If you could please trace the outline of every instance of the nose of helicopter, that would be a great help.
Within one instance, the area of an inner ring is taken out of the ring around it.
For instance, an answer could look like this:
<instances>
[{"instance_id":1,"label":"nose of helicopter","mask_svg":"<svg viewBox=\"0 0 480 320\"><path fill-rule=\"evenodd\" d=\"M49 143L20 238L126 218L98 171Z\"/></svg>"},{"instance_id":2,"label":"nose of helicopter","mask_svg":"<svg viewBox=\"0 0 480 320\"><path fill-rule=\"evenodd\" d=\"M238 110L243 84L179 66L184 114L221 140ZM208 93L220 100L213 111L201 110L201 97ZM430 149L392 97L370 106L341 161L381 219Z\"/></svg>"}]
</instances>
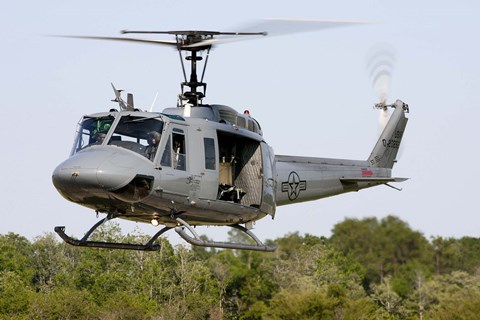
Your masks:
<instances>
[{"instance_id":1,"label":"nose of helicopter","mask_svg":"<svg viewBox=\"0 0 480 320\"><path fill-rule=\"evenodd\" d=\"M75 202L85 202L89 199L108 198L108 194L117 193L123 194L128 191L128 185L136 180L139 170L141 173L143 161L139 161L138 157L122 150L114 150L110 148L91 148L78 153L74 155L57 166L52 175L52 181L57 190L66 198Z\"/></svg>"}]
</instances>

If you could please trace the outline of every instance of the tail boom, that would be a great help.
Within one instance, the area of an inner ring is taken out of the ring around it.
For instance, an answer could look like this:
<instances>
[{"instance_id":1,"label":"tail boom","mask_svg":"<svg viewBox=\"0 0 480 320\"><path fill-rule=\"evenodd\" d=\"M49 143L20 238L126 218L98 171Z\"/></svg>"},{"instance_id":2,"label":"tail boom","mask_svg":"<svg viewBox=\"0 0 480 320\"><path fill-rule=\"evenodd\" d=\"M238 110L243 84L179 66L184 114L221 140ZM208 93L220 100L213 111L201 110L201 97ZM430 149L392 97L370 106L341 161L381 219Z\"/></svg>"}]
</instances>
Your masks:
<instances>
[{"instance_id":1,"label":"tail boom","mask_svg":"<svg viewBox=\"0 0 480 320\"><path fill-rule=\"evenodd\" d=\"M395 109L373 150L367 160L349 160L291 156L279 155L275 156L276 186L276 206L300 202L315 200L340 194L359 190L393 182L402 182L407 179L392 177L391 173L408 119L404 116L408 111L408 106L398 99L391 107Z\"/></svg>"},{"instance_id":2,"label":"tail boom","mask_svg":"<svg viewBox=\"0 0 480 320\"><path fill-rule=\"evenodd\" d=\"M276 206L320 199L348 192L356 191L378 185L390 182L394 182L394 178L391 178L391 169L369 166L368 161L303 157L277 155L275 159L277 178Z\"/></svg>"}]
</instances>

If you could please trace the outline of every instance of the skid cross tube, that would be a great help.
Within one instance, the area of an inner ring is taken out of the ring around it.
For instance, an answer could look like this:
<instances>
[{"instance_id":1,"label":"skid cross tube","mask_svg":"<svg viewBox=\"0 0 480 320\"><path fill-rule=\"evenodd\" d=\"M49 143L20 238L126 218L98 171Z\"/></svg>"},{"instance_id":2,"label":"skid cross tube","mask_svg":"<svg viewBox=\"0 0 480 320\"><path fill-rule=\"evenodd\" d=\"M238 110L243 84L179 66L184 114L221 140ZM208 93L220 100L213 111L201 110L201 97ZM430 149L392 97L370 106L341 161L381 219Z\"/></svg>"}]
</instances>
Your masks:
<instances>
[{"instance_id":1,"label":"skid cross tube","mask_svg":"<svg viewBox=\"0 0 480 320\"><path fill-rule=\"evenodd\" d=\"M155 241L160 235L173 228L169 227L164 227L159 231L145 244L122 243L110 242L92 241L88 240L91 234L101 225L112 218L108 216L103 219L95 224L85 235L81 240L78 240L66 235L64 226L58 226L54 228L54 231L67 243L74 246L85 247L97 248L114 249L131 250L144 251L156 251L160 250L160 244L154 244Z\"/></svg>"},{"instance_id":2,"label":"skid cross tube","mask_svg":"<svg viewBox=\"0 0 480 320\"><path fill-rule=\"evenodd\" d=\"M177 222L178 222L183 226L176 227L175 230L184 240L191 244L196 246L207 247L230 249L248 250L259 251L272 252L276 250L276 246L269 246L264 244L249 230L237 224L228 226L239 230L246 234L256 242L256 244L248 244L228 242L222 242L203 240L188 223L183 220L179 218L176 218ZM185 229L188 229L193 236L193 237L186 233Z\"/></svg>"}]
</instances>

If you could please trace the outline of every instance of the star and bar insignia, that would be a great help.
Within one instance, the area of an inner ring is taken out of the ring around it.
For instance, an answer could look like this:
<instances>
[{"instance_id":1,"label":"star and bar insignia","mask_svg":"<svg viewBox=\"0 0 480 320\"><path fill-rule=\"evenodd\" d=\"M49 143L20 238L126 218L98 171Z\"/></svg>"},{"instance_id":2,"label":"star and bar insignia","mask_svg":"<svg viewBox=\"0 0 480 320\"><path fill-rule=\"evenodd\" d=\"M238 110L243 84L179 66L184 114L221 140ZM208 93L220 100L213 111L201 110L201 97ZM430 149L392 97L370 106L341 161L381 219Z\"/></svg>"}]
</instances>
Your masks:
<instances>
[{"instance_id":1,"label":"star and bar insignia","mask_svg":"<svg viewBox=\"0 0 480 320\"><path fill-rule=\"evenodd\" d=\"M287 192L289 200L292 201L298 198L299 195L301 191L303 191L307 189L307 185L306 180L301 180L298 174L295 171L291 171L288 177L288 181L286 182L282 182L282 192Z\"/></svg>"}]
</instances>

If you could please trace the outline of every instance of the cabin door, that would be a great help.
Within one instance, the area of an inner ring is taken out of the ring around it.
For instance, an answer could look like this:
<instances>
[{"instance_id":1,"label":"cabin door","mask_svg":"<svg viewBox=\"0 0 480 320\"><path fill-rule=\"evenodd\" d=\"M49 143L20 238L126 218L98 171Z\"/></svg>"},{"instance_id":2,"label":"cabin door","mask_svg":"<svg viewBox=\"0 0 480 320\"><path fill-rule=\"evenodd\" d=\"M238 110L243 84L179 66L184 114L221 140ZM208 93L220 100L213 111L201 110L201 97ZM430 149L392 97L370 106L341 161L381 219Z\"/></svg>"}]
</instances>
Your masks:
<instances>
[{"instance_id":1,"label":"cabin door","mask_svg":"<svg viewBox=\"0 0 480 320\"><path fill-rule=\"evenodd\" d=\"M261 144L263 168L262 167L263 185L263 192L262 197L261 210L266 212L274 218L275 210L275 205L276 201L275 196L275 182L274 178L275 174L274 169L274 156L273 151L266 143L262 142Z\"/></svg>"},{"instance_id":2,"label":"cabin door","mask_svg":"<svg viewBox=\"0 0 480 320\"><path fill-rule=\"evenodd\" d=\"M171 129L166 131L165 143L163 145L164 147L161 154L160 165L162 169L162 183L165 192L188 196L189 192L189 188L186 184L190 175L189 172L189 157L191 156L187 147L187 127L174 124L171 125Z\"/></svg>"},{"instance_id":3,"label":"cabin door","mask_svg":"<svg viewBox=\"0 0 480 320\"><path fill-rule=\"evenodd\" d=\"M216 130L202 129L201 135L197 135L198 139L197 143L192 147L197 149L195 154L196 154L198 158L195 162L196 170L192 172L193 177L197 179L200 183L197 195L199 198L213 200L217 199L219 174L219 157L218 144Z\"/></svg>"}]
</instances>

